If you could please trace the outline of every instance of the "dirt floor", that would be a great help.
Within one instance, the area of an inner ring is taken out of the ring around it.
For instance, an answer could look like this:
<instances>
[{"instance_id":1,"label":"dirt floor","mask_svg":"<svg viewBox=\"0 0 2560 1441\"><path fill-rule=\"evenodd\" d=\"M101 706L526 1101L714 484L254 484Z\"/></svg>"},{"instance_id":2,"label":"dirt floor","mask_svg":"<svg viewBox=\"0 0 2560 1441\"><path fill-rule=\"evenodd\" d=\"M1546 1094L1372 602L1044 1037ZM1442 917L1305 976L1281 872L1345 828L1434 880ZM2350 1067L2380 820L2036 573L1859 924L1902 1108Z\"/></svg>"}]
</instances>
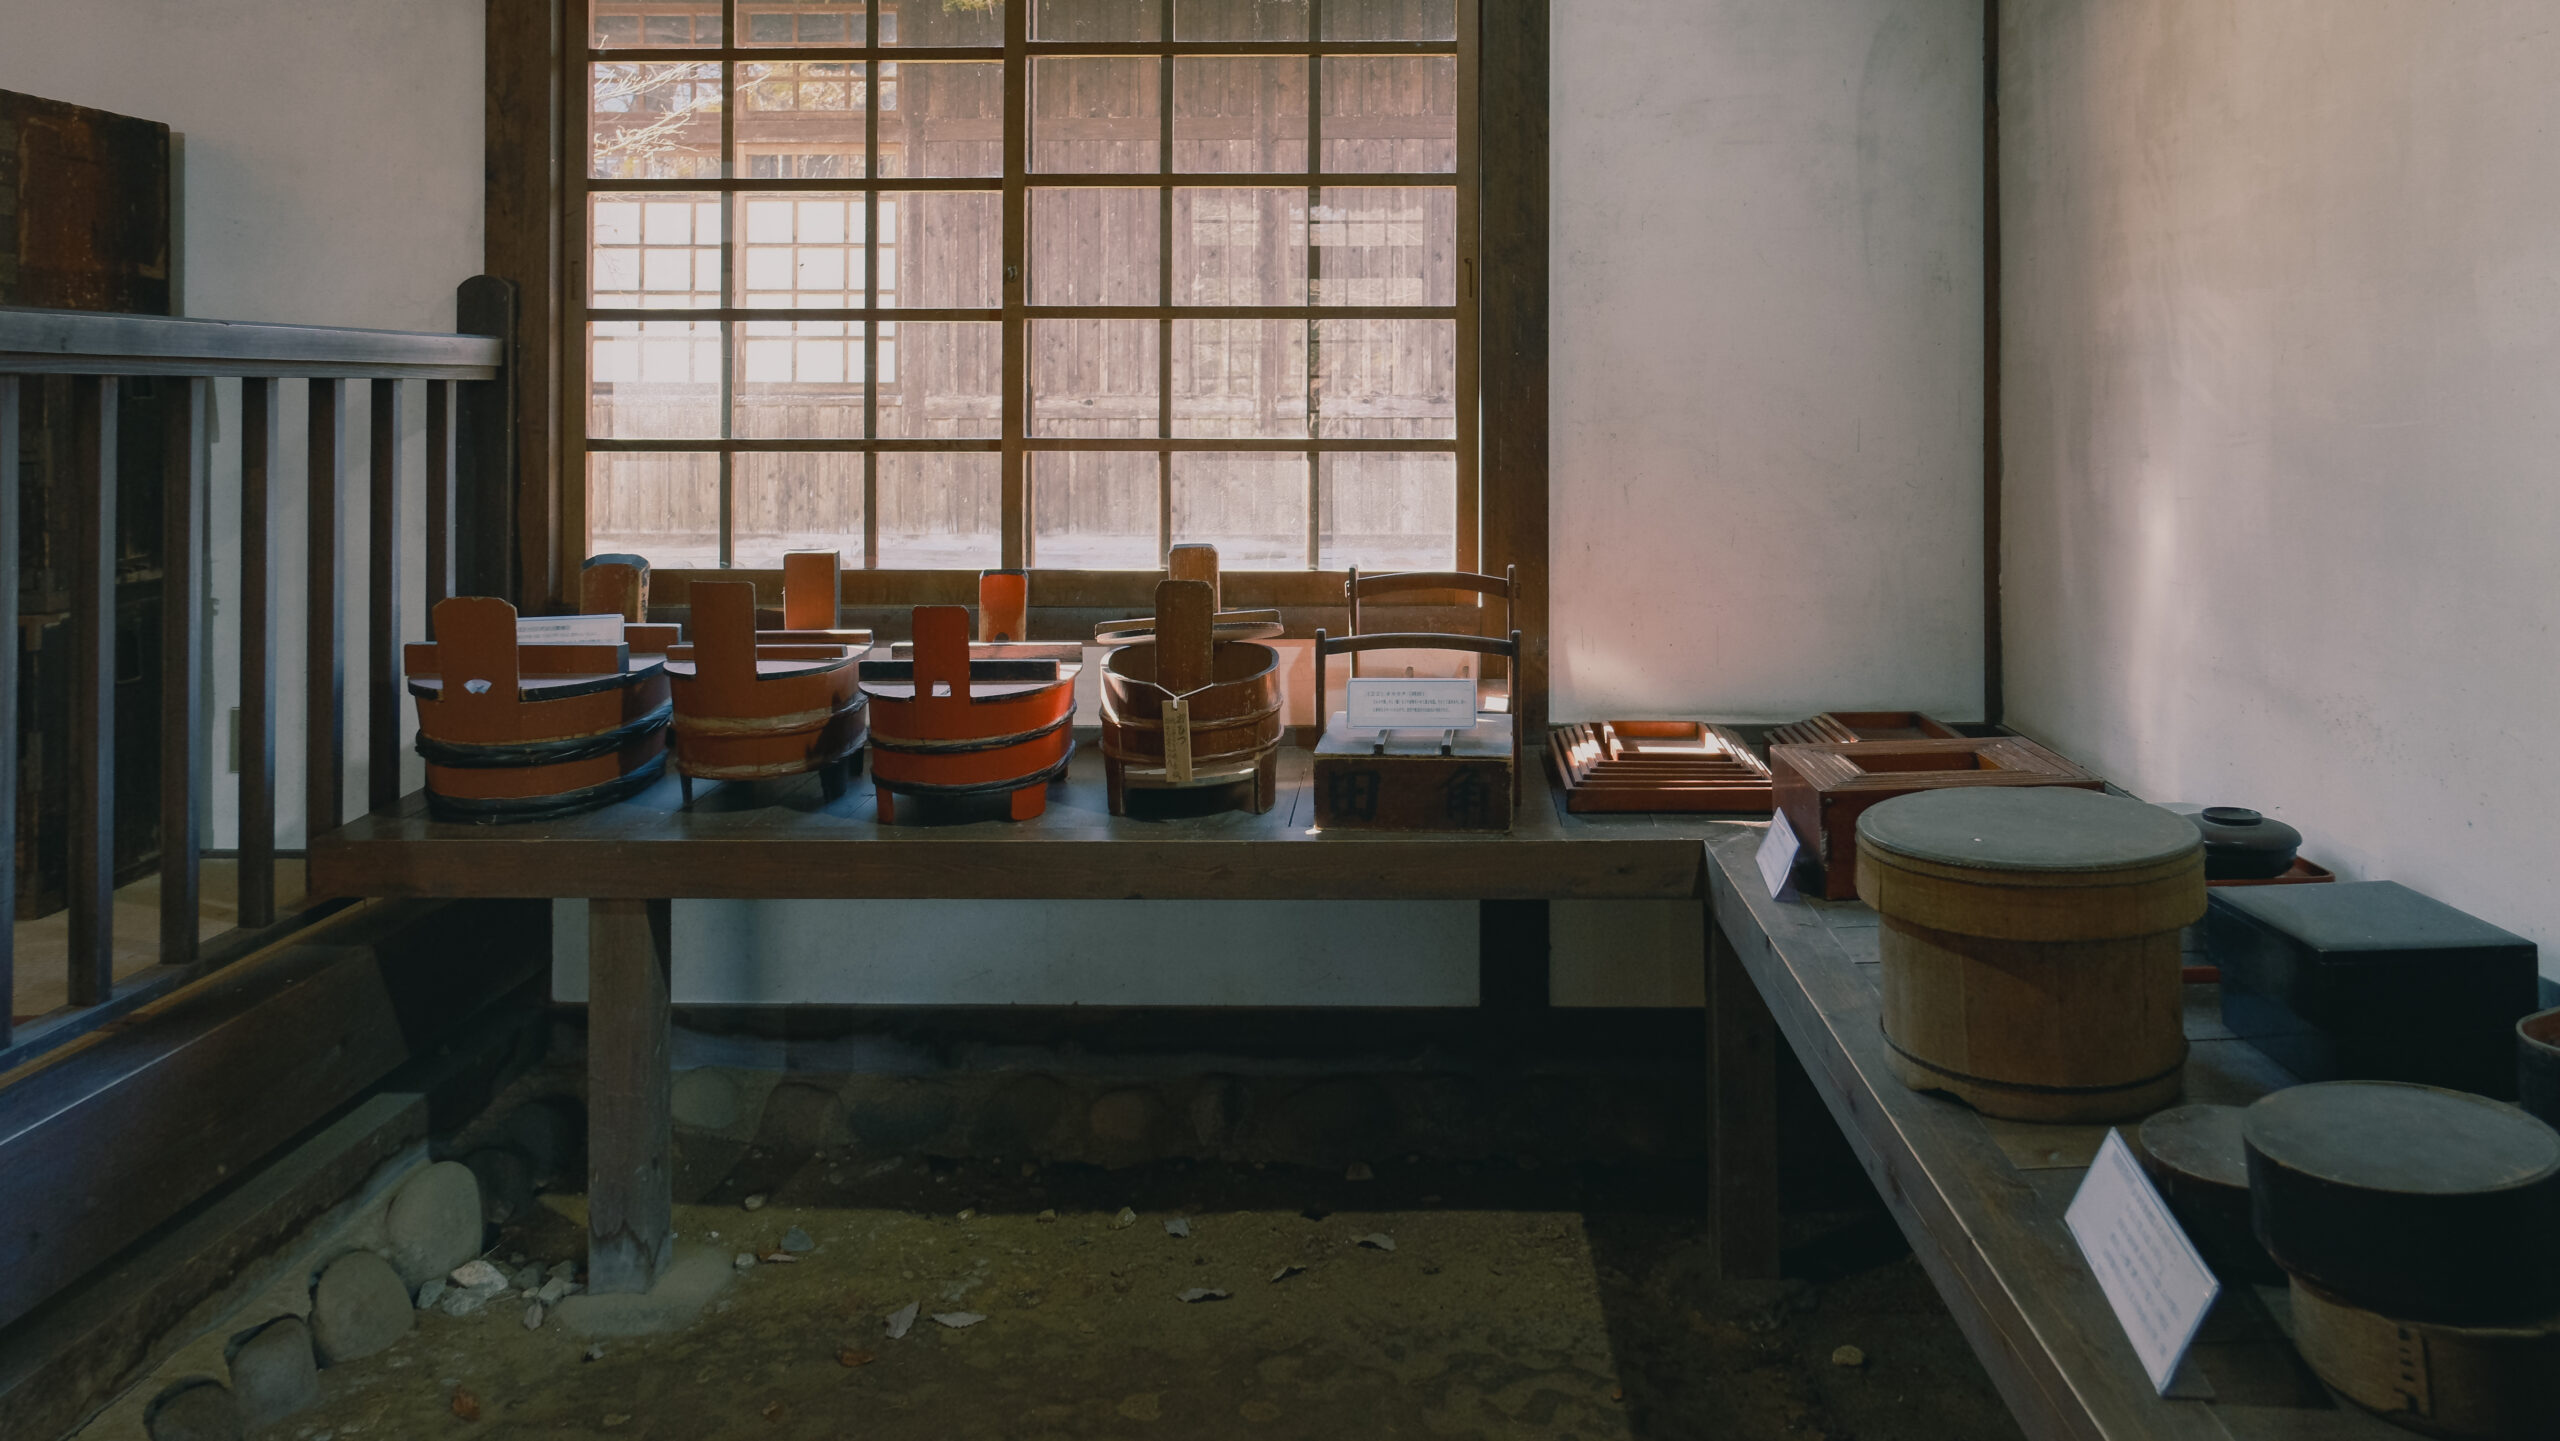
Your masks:
<instances>
[{"instance_id":1,"label":"dirt floor","mask_svg":"<svg viewBox=\"0 0 2560 1441\"><path fill-rule=\"evenodd\" d=\"M1389 1165L1367 1181L1291 1168L1175 1163L1144 1170L751 1156L706 1203L678 1208L681 1240L767 1254L798 1226L816 1248L742 1271L683 1334L593 1342L552 1320L530 1331L518 1296L464 1319L422 1312L417 1331L385 1353L322 1372L322 1403L277 1428L293 1438L526 1437L718 1441L722 1438L1026 1438L1267 1437L1699 1438L1703 1441L2003 1441L2020 1433L1881 1211L1791 1217L1789 1282L1720 1287L1711 1280L1696 1169ZM556 1195L500 1237L494 1260L583 1258L582 1198ZM891 1340L883 1318L915 1302L921 1312L907 1336Z\"/></svg>"}]
</instances>

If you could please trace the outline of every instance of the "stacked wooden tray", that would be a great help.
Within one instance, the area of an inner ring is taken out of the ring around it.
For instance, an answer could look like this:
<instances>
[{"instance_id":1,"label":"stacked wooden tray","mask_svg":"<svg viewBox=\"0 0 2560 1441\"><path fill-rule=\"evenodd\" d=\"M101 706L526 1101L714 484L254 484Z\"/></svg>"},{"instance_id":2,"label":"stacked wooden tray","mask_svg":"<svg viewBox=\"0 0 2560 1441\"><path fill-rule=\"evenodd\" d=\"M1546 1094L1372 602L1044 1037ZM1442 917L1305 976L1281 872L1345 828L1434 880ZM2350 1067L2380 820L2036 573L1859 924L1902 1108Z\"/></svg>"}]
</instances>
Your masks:
<instances>
[{"instance_id":1,"label":"stacked wooden tray","mask_svg":"<svg viewBox=\"0 0 2560 1441\"><path fill-rule=\"evenodd\" d=\"M486 823L542 820L603 806L645 789L664 769L667 727L672 713L668 675L657 657L634 657L624 644L519 644L517 611L503 599L455 596L439 603L431 616L437 640L405 647L406 682L420 715L415 747L426 761L426 795L430 814L439 819Z\"/></svg>"},{"instance_id":2,"label":"stacked wooden tray","mask_svg":"<svg viewBox=\"0 0 2560 1441\"><path fill-rule=\"evenodd\" d=\"M1738 734L1726 728L1693 722L1621 720L1570 724L1550 734L1550 758L1565 792L1568 812L1766 813L1774 808L1771 772Z\"/></svg>"},{"instance_id":3,"label":"stacked wooden tray","mask_svg":"<svg viewBox=\"0 0 2560 1441\"><path fill-rule=\"evenodd\" d=\"M1767 736L1767 744L1853 744L1867 742L1961 738L1962 733L1936 718L1914 711L1841 711L1820 713L1803 721L1773 728Z\"/></svg>"}]
</instances>

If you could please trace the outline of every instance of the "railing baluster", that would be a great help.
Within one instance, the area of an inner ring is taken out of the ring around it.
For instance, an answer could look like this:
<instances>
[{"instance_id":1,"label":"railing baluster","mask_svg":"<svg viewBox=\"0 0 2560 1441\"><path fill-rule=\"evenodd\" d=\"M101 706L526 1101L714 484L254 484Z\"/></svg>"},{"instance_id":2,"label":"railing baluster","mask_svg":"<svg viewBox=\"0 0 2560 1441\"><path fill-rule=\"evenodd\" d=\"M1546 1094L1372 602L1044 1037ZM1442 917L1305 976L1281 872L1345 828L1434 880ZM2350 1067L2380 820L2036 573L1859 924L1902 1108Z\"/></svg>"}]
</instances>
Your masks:
<instances>
[{"instance_id":1,"label":"railing baluster","mask_svg":"<svg viewBox=\"0 0 2560 1441\"><path fill-rule=\"evenodd\" d=\"M454 382L443 380L426 381L425 576L424 602L431 636L434 606L454 593L451 545L455 488Z\"/></svg>"},{"instance_id":2,"label":"railing baluster","mask_svg":"<svg viewBox=\"0 0 2560 1441\"><path fill-rule=\"evenodd\" d=\"M344 669L340 646L343 612L339 558L345 381L337 379L313 379L309 383L307 634L306 671L306 844L340 825L343 819Z\"/></svg>"},{"instance_id":3,"label":"railing baluster","mask_svg":"<svg viewBox=\"0 0 2560 1441\"><path fill-rule=\"evenodd\" d=\"M19 420L20 377L0 373L0 668L9 681L7 697L0 704L0 1046L7 1046L13 1037L15 880L18 751L17 738L18 678Z\"/></svg>"},{"instance_id":4,"label":"railing baluster","mask_svg":"<svg viewBox=\"0 0 2560 1441\"><path fill-rule=\"evenodd\" d=\"M401 795L401 724L402 718L400 586L400 448L401 386L398 380L376 379L370 385L369 432L370 626L368 664L368 810L387 811L395 807Z\"/></svg>"},{"instance_id":5,"label":"railing baluster","mask_svg":"<svg viewBox=\"0 0 2560 1441\"><path fill-rule=\"evenodd\" d=\"M200 931L200 804L198 782L203 753L201 550L205 515L204 443L212 395L208 380L184 379L170 383L164 435L160 826L160 962L165 965L188 965L196 961Z\"/></svg>"},{"instance_id":6,"label":"railing baluster","mask_svg":"<svg viewBox=\"0 0 2560 1441\"><path fill-rule=\"evenodd\" d=\"M83 375L71 379L76 519L70 602L74 645L73 686L70 700L69 933L67 1000L74 1006L92 1006L106 1001L113 992L114 772L118 379Z\"/></svg>"},{"instance_id":7,"label":"railing baluster","mask_svg":"<svg viewBox=\"0 0 2560 1441\"><path fill-rule=\"evenodd\" d=\"M238 920L243 928L271 925L276 917L275 856L275 737L277 632L270 514L275 442L280 432L280 385L272 379L253 377L241 380L241 574L239 759Z\"/></svg>"}]
</instances>

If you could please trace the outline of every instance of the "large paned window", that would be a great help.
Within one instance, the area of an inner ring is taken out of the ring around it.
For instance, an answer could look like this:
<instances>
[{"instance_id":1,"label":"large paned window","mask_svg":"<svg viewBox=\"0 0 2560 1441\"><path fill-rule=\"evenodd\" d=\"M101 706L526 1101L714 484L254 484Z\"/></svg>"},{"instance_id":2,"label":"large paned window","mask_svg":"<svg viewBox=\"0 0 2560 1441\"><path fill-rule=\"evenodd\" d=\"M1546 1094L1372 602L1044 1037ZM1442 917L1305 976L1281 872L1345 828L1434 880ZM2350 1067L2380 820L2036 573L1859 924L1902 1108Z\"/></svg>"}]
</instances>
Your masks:
<instances>
[{"instance_id":1,"label":"large paned window","mask_svg":"<svg viewBox=\"0 0 2560 1441\"><path fill-rule=\"evenodd\" d=\"M773 568L787 549L830 546L869 571L1153 571L1173 542L1215 542L1230 572L1444 568L1475 563L1473 0L1009 0L592 0L586 28L575 397L588 549L636 552L669 569Z\"/></svg>"}]
</instances>

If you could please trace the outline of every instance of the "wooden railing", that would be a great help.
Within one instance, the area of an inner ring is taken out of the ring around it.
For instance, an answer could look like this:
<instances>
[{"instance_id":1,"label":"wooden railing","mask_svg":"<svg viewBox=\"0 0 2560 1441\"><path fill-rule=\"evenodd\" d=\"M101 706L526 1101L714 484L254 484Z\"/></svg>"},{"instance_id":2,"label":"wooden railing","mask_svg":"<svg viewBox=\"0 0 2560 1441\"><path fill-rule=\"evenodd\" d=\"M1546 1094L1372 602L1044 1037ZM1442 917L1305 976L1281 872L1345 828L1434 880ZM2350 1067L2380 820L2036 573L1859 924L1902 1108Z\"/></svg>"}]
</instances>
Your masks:
<instances>
[{"instance_id":1,"label":"wooden railing","mask_svg":"<svg viewBox=\"0 0 2560 1441\"><path fill-rule=\"evenodd\" d=\"M390 332L0 307L0 675L10 678L0 724L0 918L14 920L18 806L22 399L40 376L68 376L76 549L71 558L67 1005L13 1029L14 942L0 932L0 1072L247 950L278 927L276 777L278 610L275 521L290 440L282 432L280 399L287 384L308 385L305 832L313 837L342 825L347 668L355 637L344 627L343 590L359 579L367 599L364 639L369 807L399 800L404 735L400 651L404 615L420 615L461 585L476 593L512 594L501 547L456 547L473 526L506 534L512 466L505 360L513 291L484 276L464 284L458 303L471 334ZM119 404L129 377L156 377L163 406L159 751L158 963L118 981L114 961ZM214 378L239 379L238 926L200 942L201 802L207 750L205 690L209 425ZM370 545L352 557L340 548L350 381L369 384ZM411 482L402 472L403 382L423 382L425 419L425 575L401 575Z\"/></svg>"}]
</instances>

